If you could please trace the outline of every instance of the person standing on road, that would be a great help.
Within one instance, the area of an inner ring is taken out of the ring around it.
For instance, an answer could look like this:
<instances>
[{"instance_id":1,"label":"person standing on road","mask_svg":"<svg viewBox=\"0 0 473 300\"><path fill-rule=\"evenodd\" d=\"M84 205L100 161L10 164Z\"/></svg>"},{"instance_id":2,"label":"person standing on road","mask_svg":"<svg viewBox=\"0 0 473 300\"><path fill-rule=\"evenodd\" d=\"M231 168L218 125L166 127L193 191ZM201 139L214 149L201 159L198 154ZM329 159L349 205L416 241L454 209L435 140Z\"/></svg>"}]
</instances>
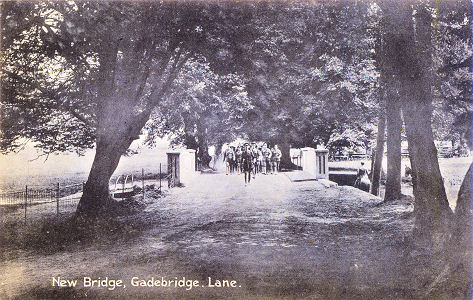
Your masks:
<instances>
[{"instance_id":1,"label":"person standing on road","mask_svg":"<svg viewBox=\"0 0 473 300\"><path fill-rule=\"evenodd\" d=\"M274 145L274 146L271 152L272 152L272 158L273 170L274 174L277 174L279 171L280 166L280 162L282 154L280 150L277 145Z\"/></svg>"},{"instance_id":2,"label":"person standing on road","mask_svg":"<svg viewBox=\"0 0 473 300\"><path fill-rule=\"evenodd\" d=\"M253 178L255 178L258 168L258 148L255 142L253 142L251 146L252 160Z\"/></svg>"},{"instance_id":3,"label":"person standing on road","mask_svg":"<svg viewBox=\"0 0 473 300\"><path fill-rule=\"evenodd\" d=\"M263 160L263 174L267 175L270 171L271 173L271 158L272 154L270 149L268 148L266 143L264 143L262 148Z\"/></svg>"},{"instance_id":4,"label":"person standing on road","mask_svg":"<svg viewBox=\"0 0 473 300\"><path fill-rule=\"evenodd\" d=\"M249 144L245 144L244 149L242 153L241 160L241 166L244 174L245 182L245 186L250 183L252 174L253 157L251 149Z\"/></svg>"},{"instance_id":5,"label":"person standing on road","mask_svg":"<svg viewBox=\"0 0 473 300\"><path fill-rule=\"evenodd\" d=\"M364 165L364 162L361 162L360 166L357 171L357 178L361 178L362 177L366 174L367 174L367 171Z\"/></svg>"},{"instance_id":6,"label":"person standing on road","mask_svg":"<svg viewBox=\"0 0 473 300\"><path fill-rule=\"evenodd\" d=\"M368 175L368 172L364 165L364 162L361 162L361 166L358 168L357 173L357 177L355 181L354 187L355 187L362 190L369 191L369 187L370 183Z\"/></svg>"},{"instance_id":7,"label":"person standing on road","mask_svg":"<svg viewBox=\"0 0 473 300\"><path fill-rule=\"evenodd\" d=\"M241 144L239 144L236 149L235 153L235 157L236 167L237 174L241 174L242 172L241 162L243 150Z\"/></svg>"},{"instance_id":8,"label":"person standing on road","mask_svg":"<svg viewBox=\"0 0 473 300\"><path fill-rule=\"evenodd\" d=\"M258 149L257 161L257 165L258 171L259 173L263 173L263 165L264 157L262 152L262 148L260 146Z\"/></svg>"},{"instance_id":9,"label":"person standing on road","mask_svg":"<svg viewBox=\"0 0 473 300\"><path fill-rule=\"evenodd\" d=\"M228 175L230 173L232 173L233 164L234 154L232 147L229 147L225 150L224 155L224 160L226 168L226 175Z\"/></svg>"}]
</instances>

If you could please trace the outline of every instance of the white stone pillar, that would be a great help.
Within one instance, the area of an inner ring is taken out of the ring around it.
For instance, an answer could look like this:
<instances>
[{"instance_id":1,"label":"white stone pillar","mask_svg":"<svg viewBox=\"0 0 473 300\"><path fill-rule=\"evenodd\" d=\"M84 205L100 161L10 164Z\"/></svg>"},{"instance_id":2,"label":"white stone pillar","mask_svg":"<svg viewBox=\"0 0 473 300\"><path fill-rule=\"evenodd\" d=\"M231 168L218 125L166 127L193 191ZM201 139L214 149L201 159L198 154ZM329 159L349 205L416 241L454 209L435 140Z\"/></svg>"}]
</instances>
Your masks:
<instances>
[{"instance_id":1,"label":"white stone pillar","mask_svg":"<svg viewBox=\"0 0 473 300\"><path fill-rule=\"evenodd\" d=\"M310 147L304 147L306 148L301 148L301 164L302 170L311 174L312 175L316 176L316 156L315 149Z\"/></svg>"},{"instance_id":2,"label":"white stone pillar","mask_svg":"<svg viewBox=\"0 0 473 300\"><path fill-rule=\"evenodd\" d=\"M171 151L167 152L168 158L168 173L170 173L174 181L174 185L183 184L189 184L192 179L197 175L196 168L196 151L192 149L184 149L177 151Z\"/></svg>"},{"instance_id":3,"label":"white stone pillar","mask_svg":"<svg viewBox=\"0 0 473 300\"><path fill-rule=\"evenodd\" d=\"M326 149L315 149L316 161L316 172L315 174L317 179L327 179L329 178L328 173L328 155L329 151Z\"/></svg>"},{"instance_id":4,"label":"white stone pillar","mask_svg":"<svg viewBox=\"0 0 473 300\"><path fill-rule=\"evenodd\" d=\"M181 152L180 158L181 157L180 171L181 177L181 183L185 185L189 183L195 176L197 174L195 169L197 168L195 167L196 161L196 151L192 149L185 149L179 152Z\"/></svg>"},{"instance_id":5,"label":"white stone pillar","mask_svg":"<svg viewBox=\"0 0 473 300\"><path fill-rule=\"evenodd\" d=\"M168 160L168 175L170 176L169 181L172 187L180 184L180 161L181 157L180 156L180 152L176 151L169 151L167 152Z\"/></svg>"}]
</instances>

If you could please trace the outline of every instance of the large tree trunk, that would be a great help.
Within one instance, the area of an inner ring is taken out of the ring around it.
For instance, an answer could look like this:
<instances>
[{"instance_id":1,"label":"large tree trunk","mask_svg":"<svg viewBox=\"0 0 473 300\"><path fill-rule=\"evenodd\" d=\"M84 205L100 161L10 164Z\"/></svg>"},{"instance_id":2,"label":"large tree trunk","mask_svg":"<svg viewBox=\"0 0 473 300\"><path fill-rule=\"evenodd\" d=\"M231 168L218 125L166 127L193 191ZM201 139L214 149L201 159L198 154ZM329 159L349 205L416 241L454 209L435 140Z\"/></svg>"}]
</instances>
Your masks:
<instances>
[{"instance_id":1,"label":"large tree trunk","mask_svg":"<svg viewBox=\"0 0 473 300\"><path fill-rule=\"evenodd\" d=\"M471 190L473 182L473 164L471 164L458 193L457 204L455 211L455 217L451 231L451 237L446 249L441 256L437 256L431 267L434 271L431 278L431 283L425 288L425 298L430 298L435 297L440 298L471 299L471 293L473 289L473 281L471 278L471 271L473 267L472 255L473 251L473 207Z\"/></svg>"},{"instance_id":2,"label":"large tree trunk","mask_svg":"<svg viewBox=\"0 0 473 300\"><path fill-rule=\"evenodd\" d=\"M209 154L209 147L208 143L207 130L204 126L200 125L199 127L198 125L198 136L197 140L199 149L199 153L200 167L206 169L210 168L210 162L212 158Z\"/></svg>"},{"instance_id":3,"label":"large tree trunk","mask_svg":"<svg viewBox=\"0 0 473 300\"><path fill-rule=\"evenodd\" d=\"M99 65L95 87L97 87L97 100L95 109L96 143L96 153L92 167L77 209L77 215L99 215L110 199L109 190L109 180L118 165L121 156L127 151L133 140L138 139L141 130L149 119L150 115L159 102L163 98L177 76L179 71L190 57L185 51L175 51L181 41L177 43L172 42L158 64L153 62L157 59L155 42L151 41L143 44L144 40L148 41L146 30L141 30L148 25L145 21L140 28L142 35L133 40L122 38L122 32L115 31L103 37L100 44L96 46L102 50L98 54L98 61Z\"/></svg>"},{"instance_id":4,"label":"large tree trunk","mask_svg":"<svg viewBox=\"0 0 473 300\"><path fill-rule=\"evenodd\" d=\"M440 169L431 125L432 109L432 94L431 87L433 83L432 72L431 15L425 8L420 7L417 12L416 21L416 30L412 29L412 36L413 42L407 44L409 49L405 53L410 64L406 67L407 71L402 78L403 100L402 106L409 146L409 155L415 180L414 188L415 204L414 210L416 219L415 224L415 234L419 241L425 242L426 246L435 251L445 248L445 243L448 239L450 223L452 212L449 206Z\"/></svg>"},{"instance_id":5,"label":"large tree trunk","mask_svg":"<svg viewBox=\"0 0 473 300\"><path fill-rule=\"evenodd\" d=\"M464 179L459 191L455 213L455 218L454 225L452 229L452 240L450 245L456 245L450 249L454 252L450 255L451 261L451 268L457 274L455 274L460 280L464 288L465 298L466 299L472 287L473 283L470 276L473 269L473 262L472 258L473 248L473 202L472 191L471 191L473 183L473 165L472 163Z\"/></svg>"},{"instance_id":6,"label":"large tree trunk","mask_svg":"<svg viewBox=\"0 0 473 300\"><path fill-rule=\"evenodd\" d=\"M401 130L402 124L401 113L401 109L397 93L392 87L391 83L387 89L389 97L386 98L387 140L387 164L386 187L384 201L392 201L400 198L401 194Z\"/></svg>"},{"instance_id":7,"label":"large tree trunk","mask_svg":"<svg viewBox=\"0 0 473 300\"><path fill-rule=\"evenodd\" d=\"M449 207L440 170L431 126L432 106L432 94L431 87L433 83L432 76L432 41L431 14L421 5L409 5L401 6L395 1L385 1L383 5L385 12L385 32L383 49L384 69L389 71L392 79L400 80L402 110L406 127L409 146L409 155L411 163L414 182L415 205L414 210L416 219L414 233L416 237L416 241L423 242L425 247L433 251L441 250L448 238L448 227L452 213ZM413 18L414 8L416 12L414 25Z\"/></svg>"},{"instance_id":8,"label":"large tree trunk","mask_svg":"<svg viewBox=\"0 0 473 300\"><path fill-rule=\"evenodd\" d=\"M82 216L91 216L98 215L103 207L110 201L109 185L109 181L118 164L120 158L123 153L121 149L116 148L117 140L124 138L117 135L112 135L112 132L116 131L117 127L116 123L122 121L120 117L126 107L120 111L119 107L123 105L122 101L112 98L116 89L114 78L116 71L116 64L118 52L118 43L114 43L111 35L104 43L105 50L100 58L100 67L98 81L99 90L98 95L100 101L97 107L97 125L96 152L92 166L75 214Z\"/></svg>"},{"instance_id":9,"label":"large tree trunk","mask_svg":"<svg viewBox=\"0 0 473 300\"><path fill-rule=\"evenodd\" d=\"M380 178L381 176L382 162L384 154L385 130L386 119L385 112L383 105L381 105L382 107L380 110L378 120L378 130L377 135L376 150L374 154L374 161L371 182L371 194L378 196L379 194ZM384 102L384 99L381 101Z\"/></svg>"},{"instance_id":10,"label":"large tree trunk","mask_svg":"<svg viewBox=\"0 0 473 300\"><path fill-rule=\"evenodd\" d=\"M415 199L416 233L426 241L434 242L435 244L445 237L445 231L448 227L450 218L452 213L449 207L442 176L440 170L431 125L431 109L424 98L427 96L420 91L412 93L413 101L407 101L403 107L403 113L406 124L406 129L409 146L409 155L412 168L412 174L414 182L413 188Z\"/></svg>"},{"instance_id":11,"label":"large tree trunk","mask_svg":"<svg viewBox=\"0 0 473 300\"><path fill-rule=\"evenodd\" d=\"M98 213L110 199L109 186L109 181L118 164L120 158L123 153L115 147L116 144L102 137L97 143L96 152L90 173L87 181L84 187L83 193L77 208L77 213L80 215L92 215Z\"/></svg>"},{"instance_id":12,"label":"large tree trunk","mask_svg":"<svg viewBox=\"0 0 473 300\"><path fill-rule=\"evenodd\" d=\"M103 210L111 200L109 189L109 183L110 179L117 167L121 156L125 154L132 142L139 137L139 132L149 118L149 113L134 116L130 110L120 109L116 102L111 101L105 108L109 115L99 124L98 136L96 144L96 152L90 173L86 183L76 211L77 215L86 216L95 216L101 214Z\"/></svg>"},{"instance_id":13,"label":"large tree trunk","mask_svg":"<svg viewBox=\"0 0 473 300\"><path fill-rule=\"evenodd\" d=\"M200 165L201 169L209 169L210 167L210 162L212 159L208 152L209 148L208 144L205 142L203 143L199 143L199 157Z\"/></svg>"},{"instance_id":14,"label":"large tree trunk","mask_svg":"<svg viewBox=\"0 0 473 300\"><path fill-rule=\"evenodd\" d=\"M290 144L286 142L281 142L278 146L280 149L282 155L281 156L280 168L283 169L289 169L293 170L299 168L294 164L292 163L290 155Z\"/></svg>"}]
</instances>

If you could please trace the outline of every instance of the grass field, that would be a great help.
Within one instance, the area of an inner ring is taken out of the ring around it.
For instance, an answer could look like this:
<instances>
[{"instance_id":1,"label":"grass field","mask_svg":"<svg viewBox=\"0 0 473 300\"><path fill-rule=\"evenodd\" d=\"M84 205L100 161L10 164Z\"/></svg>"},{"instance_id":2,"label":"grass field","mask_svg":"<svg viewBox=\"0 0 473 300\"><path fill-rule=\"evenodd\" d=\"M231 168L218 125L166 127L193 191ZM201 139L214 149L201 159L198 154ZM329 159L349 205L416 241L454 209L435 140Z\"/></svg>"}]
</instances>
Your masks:
<instances>
[{"instance_id":1,"label":"grass field","mask_svg":"<svg viewBox=\"0 0 473 300\"><path fill-rule=\"evenodd\" d=\"M47 161L43 162L22 160L21 163L12 158L11 164L18 164L17 171L10 171L14 167L5 168L0 171L0 191L22 190L27 185L33 187L54 187L58 183L62 185L67 185L86 182L91 163L90 161L91 157L86 157L80 158L74 157L64 156L59 161L56 157L53 161ZM159 174L160 163L162 172L167 172L167 162L166 149L144 149L138 154L122 158L111 180L112 182L117 175L128 174L141 175L142 168L147 175L148 173ZM67 169L62 165L68 165Z\"/></svg>"}]
</instances>

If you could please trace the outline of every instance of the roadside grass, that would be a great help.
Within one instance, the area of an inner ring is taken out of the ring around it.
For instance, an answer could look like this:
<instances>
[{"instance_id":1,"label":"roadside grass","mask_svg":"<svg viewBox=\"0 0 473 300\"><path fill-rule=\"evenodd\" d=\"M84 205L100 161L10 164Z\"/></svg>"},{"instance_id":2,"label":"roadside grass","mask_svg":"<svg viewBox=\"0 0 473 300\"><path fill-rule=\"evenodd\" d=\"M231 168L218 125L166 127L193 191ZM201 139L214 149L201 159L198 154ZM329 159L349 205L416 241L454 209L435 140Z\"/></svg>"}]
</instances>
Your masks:
<instances>
[{"instance_id":1,"label":"roadside grass","mask_svg":"<svg viewBox=\"0 0 473 300\"><path fill-rule=\"evenodd\" d=\"M139 218L138 216L150 202L157 197L162 197L157 193L149 193L148 198L144 201L138 196L114 202L107 207L107 212L96 218L79 218L72 212L58 216L38 219L27 223L20 219L15 219L0 223L0 260L10 259L22 252L32 252L47 255L62 251L71 251L80 247L84 247L99 243L104 245L113 244L120 240L129 240L138 236L145 228L152 227L154 223L144 222L150 218Z\"/></svg>"}]
</instances>

